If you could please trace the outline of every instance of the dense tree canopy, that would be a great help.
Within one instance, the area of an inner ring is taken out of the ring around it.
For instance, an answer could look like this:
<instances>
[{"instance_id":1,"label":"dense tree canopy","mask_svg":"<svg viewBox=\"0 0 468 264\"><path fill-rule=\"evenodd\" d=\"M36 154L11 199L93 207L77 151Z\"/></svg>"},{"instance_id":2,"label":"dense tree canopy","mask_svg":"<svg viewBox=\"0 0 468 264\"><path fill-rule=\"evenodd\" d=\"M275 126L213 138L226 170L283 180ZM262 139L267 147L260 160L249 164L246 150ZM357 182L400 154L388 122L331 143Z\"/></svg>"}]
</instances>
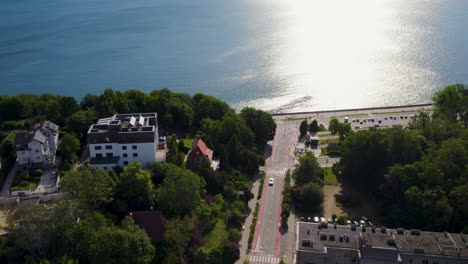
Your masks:
<instances>
[{"instance_id":1,"label":"dense tree canopy","mask_svg":"<svg viewBox=\"0 0 468 264\"><path fill-rule=\"evenodd\" d=\"M318 163L317 159L312 152L308 151L304 155L299 157L299 164L297 164L295 169L293 173L293 178L296 184L301 185L311 182L317 183L321 185L323 182L323 178L324 174L323 170Z\"/></svg>"},{"instance_id":2,"label":"dense tree canopy","mask_svg":"<svg viewBox=\"0 0 468 264\"><path fill-rule=\"evenodd\" d=\"M87 165L84 165L76 169L73 169L67 172L61 181L61 187L68 192L77 196L81 205L86 208L95 209L112 201L114 193L115 183L104 170Z\"/></svg>"},{"instance_id":3,"label":"dense tree canopy","mask_svg":"<svg viewBox=\"0 0 468 264\"><path fill-rule=\"evenodd\" d=\"M240 116L245 120L247 125L255 135L256 143L261 146L265 145L269 141L273 139L275 135L276 124L271 115L261 110L258 110L254 108L248 107L241 110Z\"/></svg>"}]
</instances>

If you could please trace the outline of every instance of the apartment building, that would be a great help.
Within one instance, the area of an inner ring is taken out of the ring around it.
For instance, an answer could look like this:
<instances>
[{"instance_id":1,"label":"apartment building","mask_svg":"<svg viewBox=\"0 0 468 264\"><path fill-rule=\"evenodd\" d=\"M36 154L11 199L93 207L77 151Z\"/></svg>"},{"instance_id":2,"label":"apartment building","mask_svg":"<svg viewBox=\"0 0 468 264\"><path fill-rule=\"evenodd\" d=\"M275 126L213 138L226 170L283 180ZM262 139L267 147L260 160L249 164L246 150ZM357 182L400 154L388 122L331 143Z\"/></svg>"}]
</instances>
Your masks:
<instances>
[{"instance_id":1,"label":"apartment building","mask_svg":"<svg viewBox=\"0 0 468 264\"><path fill-rule=\"evenodd\" d=\"M106 170L116 166L123 167L134 161L140 161L145 168L150 162L159 161L164 161L165 154L160 156L156 153L161 153L158 149L159 144L158 135L157 113L133 113L131 114L117 114L111 117L101 119L90 127L87 134L87 138L90 155L89 163L94 166L102 168Z\"/></svg>"},{"instance_id":2,"label":"apartment building","mask_svg":"<svg viewBox=\"0 0 468 264\"><path fill-rule=\"evenodd\" d=\"M22 168L47 168L55 165L56 152L58 145L58 134L59 126L49 121L44 121L41 123L35 124L34 129L27 131L21 131L16 134L14 142L15 143L18 163Z\"/></svg>"},{"instance_id":3,"label":"apartment building","mask_svg":"<svg viewBox=\"0 0 468 264\"><path fill-rule=\"evenodd\" d=\"M296 237L296 252L294 264L391 264L395 263L408 264L463 264L468 263L468 236L464 234L455 234L444 232L428 232L417 230L392 229L371 227L347 226L323 223L297 222Z\"/></svg>"}]
</instances>

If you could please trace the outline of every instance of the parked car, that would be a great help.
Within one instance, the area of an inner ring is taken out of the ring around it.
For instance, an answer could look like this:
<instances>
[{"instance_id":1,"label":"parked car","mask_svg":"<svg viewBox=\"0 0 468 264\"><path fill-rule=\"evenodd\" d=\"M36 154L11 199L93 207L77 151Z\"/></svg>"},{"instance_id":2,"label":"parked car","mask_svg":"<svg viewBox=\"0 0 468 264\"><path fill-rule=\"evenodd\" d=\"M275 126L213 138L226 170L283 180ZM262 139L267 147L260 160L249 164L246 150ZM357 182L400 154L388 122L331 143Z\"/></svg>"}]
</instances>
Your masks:
<instances>
[{"instance_id":1,"label":"parked car","mask_svg":"<svg viewBox=\"0 0 468 264\"><path fill-rule=\"evenodd\" d=\"M327 219L323 217L320 217L320 222L325 223L327 222Z\"/></svg>"},{"instance_id":2,"label":"parked car","mask_svg":"<svg viewBox=\"0 0 468 264\"><path fill-rule=\"evenodd\" d=\"M366 225L366 221L364 220L360 220L360 222L361 226L365 226Z\"/></svg>"},{"instance_id":3,"label":"parked car","mask_svg":"<svg viewBox=\"0 0 468 264\"><path fill-rule=\"evenodd\" d=\"M57 171L53 171L51 174L51 178L56 178L57 176Z\"/></svg>"},{"instance_id":4,"label":"parked car","mask_svg":"<svg viewBox=\"0 0 468 264\"><path fill-rule=\"evenodd\" d=\"M347 225L352 225L352 224L351 220L346 220Z\"/></svg>"},{"instance_id":5,"label":"parked car","mask_svg":"<svg viewBox=\"0 0 468 264\"><path fill-rule=\"evenodd\" d=\"M315 216L314 218L314 222L318 223L319 221L319 217Z\"/></svg>"}]
</instances>

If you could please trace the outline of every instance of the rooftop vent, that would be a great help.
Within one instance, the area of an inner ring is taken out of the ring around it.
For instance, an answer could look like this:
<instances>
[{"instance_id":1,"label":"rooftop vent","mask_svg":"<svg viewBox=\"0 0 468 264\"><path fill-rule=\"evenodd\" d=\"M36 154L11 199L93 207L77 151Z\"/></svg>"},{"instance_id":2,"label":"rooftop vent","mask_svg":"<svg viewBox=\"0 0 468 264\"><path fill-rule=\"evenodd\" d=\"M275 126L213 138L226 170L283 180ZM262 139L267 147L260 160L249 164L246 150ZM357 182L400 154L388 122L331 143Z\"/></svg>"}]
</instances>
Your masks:
<instances>
[{"instance_id":1,"label":"rooftop vent","mask_svg":"<svg viewBox=\"0 0 468 264\"><path fill-rule=\"evenodd\" d=\"M390 238L388 239L387 240L387 245L390 246L396 246L396 240L391 238Z\"/></svg>"},{"instance_id":2,"label":"rooftop vent","mask_svg":"<svg viewBox=\"0 0 468 264\"><path fill-rule=\"evenodd\" d=\"M422 234L419 232L422 232L418 229L412 229L411 231L411 235L415 236L419 236Z\"/></svg>"},{"instance_id":3,"label":"rooftop vent","mask_svg":"<svg viewBox=\"0 0 468 264\"><path fill-rule=\"evenodd\" d=\"M311 249L312 245L312 242L309 240L302 240L302 247L310 247Z\"/></svg>"},{"instance_id":4,"label":"rooftop vent","mask_svg":"<svg viewBox=\"0 0 468 264\"><path fill-rule=\"evenodd\" d=\"M402 228L397 228L397 234L399 235L403 235L404 233L404 229Z\"/></svg>"}]
</instances>

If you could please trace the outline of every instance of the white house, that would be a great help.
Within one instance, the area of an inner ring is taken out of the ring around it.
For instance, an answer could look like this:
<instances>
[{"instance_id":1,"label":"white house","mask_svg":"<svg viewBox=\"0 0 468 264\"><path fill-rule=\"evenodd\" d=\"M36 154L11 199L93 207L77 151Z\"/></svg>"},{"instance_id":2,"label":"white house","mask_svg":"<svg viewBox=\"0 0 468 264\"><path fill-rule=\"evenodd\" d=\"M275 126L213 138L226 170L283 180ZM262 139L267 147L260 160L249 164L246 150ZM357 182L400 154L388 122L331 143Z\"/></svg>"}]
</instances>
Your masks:
<instances>
[{"instance_id":1,"label":"white house","mask_svg":"<svg viewBox=\"0 0 468 264\"><path fill-rule=\"evenodd\" d=\"M18 132L15 136L15 141L14 141L16 148L18 163L21 167L42 168L49 167L55 165L55 158L58 142L58 126L48 121L44 121L41 123L36 124L33 130Z\"/></svg>"},{"instance_id":2,"label":"white house","mask_svg":"<svg viewBox=\"0 0 468 264\"><path fill-rule=\"evenodd\" d=\"M98 120L97 124L93 124L88 131L87 138L90 155L89 163L94 166L102 168L106 170L116 166L123 167L132 162L137 161L141 162L144 168L151 162L158 161L164 161L164 158L158 158L157 152L159 143L158 138L158 126L156 113L133 113L131 114L118 114L111 117Z\"/></svg>"}]
</instances>

